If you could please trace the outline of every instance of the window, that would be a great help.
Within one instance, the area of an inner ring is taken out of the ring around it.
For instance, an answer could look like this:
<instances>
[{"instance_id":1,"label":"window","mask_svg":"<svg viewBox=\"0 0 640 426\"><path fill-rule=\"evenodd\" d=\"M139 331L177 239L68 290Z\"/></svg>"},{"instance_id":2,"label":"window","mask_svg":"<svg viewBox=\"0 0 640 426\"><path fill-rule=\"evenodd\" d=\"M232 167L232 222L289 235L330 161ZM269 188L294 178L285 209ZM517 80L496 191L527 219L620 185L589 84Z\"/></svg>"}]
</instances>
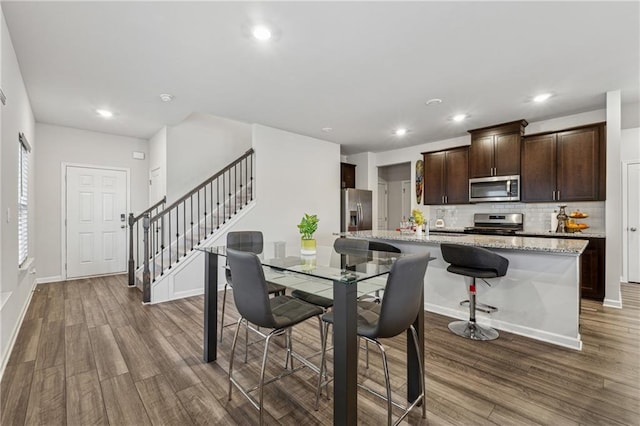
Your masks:
<instances>
[{"instance_id":1,"label":"window","mask_svg":"<svg viewBox=\"0 0 640 426\"><path fill-rule=\"evenodd\" d=\"M29 155L31 148L24 134L20 133L19 138L18 186L18 262L20 268L24 263L28 256L28 173Z\"/></svg>"}]
</instances>

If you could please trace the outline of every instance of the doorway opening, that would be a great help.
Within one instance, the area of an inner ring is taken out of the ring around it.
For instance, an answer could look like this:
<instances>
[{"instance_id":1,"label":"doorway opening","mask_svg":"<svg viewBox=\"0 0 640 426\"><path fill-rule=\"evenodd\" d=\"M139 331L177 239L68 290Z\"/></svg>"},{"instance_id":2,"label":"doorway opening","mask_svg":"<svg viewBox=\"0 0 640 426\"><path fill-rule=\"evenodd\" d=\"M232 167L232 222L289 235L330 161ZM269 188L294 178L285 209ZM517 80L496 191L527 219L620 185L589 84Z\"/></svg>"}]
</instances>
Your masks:
<instances>
[{"instance_id":1,"label":"doorway opening","mask_svg":"<svg viewBox=\"0 0 640 426\"><path fill-rule=\"evenodd\" d=\"M409 218L411 210L411 163L407 162L382 167L378 167L378 219L378 229L385 230L395 230L399 228L401 222ZM380 190L382 184L386 189L386 196ZM381 214L386 220L381 220Z\"/></svg>"}]
</instances>

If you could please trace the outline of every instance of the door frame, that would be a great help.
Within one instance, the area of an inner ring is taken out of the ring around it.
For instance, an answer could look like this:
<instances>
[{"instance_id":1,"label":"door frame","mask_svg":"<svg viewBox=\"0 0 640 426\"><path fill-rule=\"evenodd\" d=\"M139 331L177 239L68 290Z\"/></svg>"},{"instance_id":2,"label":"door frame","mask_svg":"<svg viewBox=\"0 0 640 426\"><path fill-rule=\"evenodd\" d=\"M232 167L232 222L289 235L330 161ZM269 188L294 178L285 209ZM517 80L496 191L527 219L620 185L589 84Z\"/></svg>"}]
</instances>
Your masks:
<instances>
[{"instance_id":1,"label":"door frame","mask_svg":"<svg viewBox=\"0 0 640 426\"><path fill-rule=\"evenodd\" d=\"M626 160L622 162L622 188L621 192L622 196L622 229L624 237L622 239L622 272L621 281L625 283L629 282L628 277L629 259L628 232L625 232L629 225L628 222L628 214L629 202L627 194L628 192L628 187L629 167L634 164L640 164L640 159L633 160Z\"/></svg>"},{"instance_id":2,"label":"door frame","mask_svg":"<svg viewBox=\"0 0 640 426\"><path fill-rule=\"evenodd\" d=\"M116 171L121 172L125 172L126 180L126 193L125 197L126 203L125 214L129 213L131 205L130 190L130 168L115 167L89 164L62 162L61 167L61 212L60 216L61 248L60 264L61 270L61 277L63 281L67 279L67 270L66 266L67 256L67 228L66 224L67 216L67 188L66 173L67 167L73 167L95 169ZM129 255L129 234L127 225L127 231L125 234L125 266ZM128 222L124 222L128 225Z\"/></svg>"}]
</instances>

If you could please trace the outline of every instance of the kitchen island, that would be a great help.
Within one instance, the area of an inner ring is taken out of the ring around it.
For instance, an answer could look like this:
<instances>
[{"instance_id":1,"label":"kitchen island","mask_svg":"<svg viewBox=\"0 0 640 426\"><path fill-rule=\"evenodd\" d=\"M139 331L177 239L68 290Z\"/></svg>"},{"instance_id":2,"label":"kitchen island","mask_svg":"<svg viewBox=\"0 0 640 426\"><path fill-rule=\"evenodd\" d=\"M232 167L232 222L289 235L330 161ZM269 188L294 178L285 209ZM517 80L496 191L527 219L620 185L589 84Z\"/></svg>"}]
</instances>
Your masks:
<instances>
[{"instance_id":1,"label":"kitchen island","mask_svg":"<svg viewBox=\"0 0 640 426\"><path fill-rule=\"evenodd\" d=\"M582 347L579 329L580 289L580 257L587 245L587 241L578 239L563 239L516 236L498 236L454 234L428 235L419 236L392 231L362 231L342 234L347 237L382 241L393 244L408 253L429 251L434 260L429 265L425 279L425 310L458 319L468 319L469 313L468 307L459 305L461 301L467 299L467 278L447 272L448 263L443 260L440 248L440 243L453 243L487 248L509 259L509 268L506 276L489 280L490 288L479 279L477 293L479 302L498 307L498 311L490 314L477 311L477 320L479 324L578 350Z\"/></svg>"}]
</instances>

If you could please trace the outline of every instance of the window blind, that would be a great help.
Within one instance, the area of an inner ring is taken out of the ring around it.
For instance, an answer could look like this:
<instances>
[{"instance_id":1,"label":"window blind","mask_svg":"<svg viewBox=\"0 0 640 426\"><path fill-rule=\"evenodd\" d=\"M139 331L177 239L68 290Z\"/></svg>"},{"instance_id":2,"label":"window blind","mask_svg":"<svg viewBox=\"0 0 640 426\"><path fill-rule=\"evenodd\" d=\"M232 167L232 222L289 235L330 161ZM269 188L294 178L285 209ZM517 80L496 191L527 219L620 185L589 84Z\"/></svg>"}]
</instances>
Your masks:
<instances>
[{"instance_id":1,"label":"window blind","mask_svg":"<svg viewBox=\"0 0 640 426\"><path fill-rule=\"evenodd\" d=\"M18 191L18 259L19 267L21 267L27 259L28 255L28 175L29 155L31 148L24 134L20 133L19 136Z\"/></svg>"}]
</instances>

